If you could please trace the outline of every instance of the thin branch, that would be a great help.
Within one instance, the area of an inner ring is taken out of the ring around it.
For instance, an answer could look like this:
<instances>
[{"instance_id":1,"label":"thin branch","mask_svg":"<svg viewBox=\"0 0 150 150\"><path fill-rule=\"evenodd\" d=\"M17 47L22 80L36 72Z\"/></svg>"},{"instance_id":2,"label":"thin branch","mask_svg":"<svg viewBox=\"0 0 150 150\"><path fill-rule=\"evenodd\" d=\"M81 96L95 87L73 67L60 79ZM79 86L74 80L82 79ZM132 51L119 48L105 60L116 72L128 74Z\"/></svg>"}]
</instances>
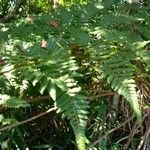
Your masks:
<instances>
[{"instance_id":1,"label":"thin branch","mask_svg":"<svg viewBox=\"0 0 150 150\"><path fill-rule=\"evenodd\" d=\"M127 142L123 148L123 150L127 150L129 146L132 141L133 138L136 133L138 128L139 128L139 126L137 122L135 122L132 128L131 132L127 141ZM145 114L142 118L142 123L144 120L147 116L147 114ZM147 132L146 131L146 133L147 133ZM143 148L143 150L144 150L144 149Z\"/></svg>"},{"instance_id":2,"label":"thin branch","mask_svg":"<svg viewBox=\"0 0 150 150\"><path fill-rule=\"evenodd\" d=\"M120 139L115 143L118 144L124 140L128 139L130 135L128 135ZM136 134L140 132L141 131L136 131L135 135Z\"/></svg>"},{"instance_id":3,"label":"thin branch","mask_svg":"<svg viewBox=\"0 0 150 150\"><path fill-rule=\"evenodd\" d=\"M120 139L115 143L118 144L124 140L128 139L129 135L126 136Z\"/></svg>"},{"instance_id":4,"label":"thin branch","mask_svg":"<svg viewBox=\"0 0 150 150\"><path fill-rule=\"evenodd\" d=\"M48 95L47 95L45 96L32 97L27 100L28 103L30 103L40 100L47 100L52 98Z\"/></svg>"},{"instance_id":5,"label":"thin branch","mask_svg":"<svg viewBox=\"0 0 150 150\"><path fill-rule=\"evenodd\" d=\"M42 100L47 100L52 98L48 95L45 96L42 96L32 97L28 99L27 100L28 103L37 102L35 101ZM116 95L116 93L114 92L102 92L104 93L94 96L89 96L88 99L95 99L100 97L111 96ZM7 108L2 106L0 106L0 114L4 112L6 109L7 111Z\"/></svg>"},{"instance_id":6,"label":"thin branch","mask_svg":"<svg viewBox=\"0 0 150 150\"><path fill-rule=\"evenodd\" d=\"M129 136L126 144L124 145L123 150L127 150L136 132L138 128L137 122L135 122L133 126Z\"/></svg>"},{"instance_id":7,"label":"thin branch","mask_svg":"<svg viewBox=\"0 0 150 150\"><path fill-rule=\"evenodd\" d=\"M134 117L134 116L131 117L121 124L115 128L112 129L105 133L106 134L101 137L96 141L89 146L90 148L90 146L94 147L96 144L101 143L101 141L105 138L110 134L112 133L126 124L131 121ZM144 115L142 119L142 123L144 120L146 116L147 118L147 115ZM129 136L130 136L130 135L129 134Z\"/></svg>"},{"instance_id":8,"label":"thin branch","mask_svg":"<svg viewBox=\"0 0 150 150\"><path fill-rule=\"evenodd\" d=\"M92 146L94 146L99 143L102 143L100 142L110 134L123 126L129 122L135 117L133 116L131 117L121 124L115 128L112 129L105 133L105 135L104 135L98 139L98 140L93 143L92 142Z\"/></svg>"},{"instance_id":9,"label":"thin branch","mask_svg":"<svg viewBox=\"0 0 150 150\"><path fill-rule=\"evenodd\" d=\"M143 137L142 135L141 140L138 146L137 150L141 150L142 147L144 143L144 135Z\"/></svg>"},{"instance_id":10,"label":"thin branch","mask_svg":"<svg viewBox=\"0 0 150 150\"><path fill-rule=\"evenodd\" d=\"M47 100L51 98L48 94L47 96L42 96L32 97L28 99L27 100L28 103L32 103L37 101L40 100ZM5 107L1 105L0 106L0 114L7 110L7 107Z\"/></svg>"},{"instance_id":11,"label":"thin branch","mask_svg":"<svg viewBox=\"0 0 150 150\"><path fill-rule=\"evenodd\" d=\"M105 93L105 92L98 95L90 96L89 95L88 99L95 99L101 97L109 96L113 96L117 94L116 92L109 92Z\"/></svg>"},{"instance_id":12,"label":"thin branch","mask_svg":"<svg viewBox=\"0 0 150 150\"><path fill-rule=\"evenodd\" d=\"M150 136L150 127L147 129L144 139L145 139L144 145L143 145L143 150L146 150L146 148L149 149L148 147L150 147L150 145L148 143L149 143L148 140ZM147 147L147 146L149 146ZM147 145L148 144L148 145Z\"/></svg>"},{"instance_id":13,"label":"thin branch","mask_svg":"<svg viewBox=\"0 0 150 150\"><path fill-rule=\"evenodd\" d=\"M88 99L95 99L100 97L113 96L118 94L115 92L102 92L101 94L92 96L89 96ZM52 98L48 95L44 96L42 96L32 97L27 100L27 102L31 103L35 101L42 100L46 100Z\"/></svg>"},{"instance_id":14,"label":"thin branch","mask_svg":"<svg viewBox=\"0 0 150 150\"><path fill-rule=\"evenodd\" d=\"M58 108L53 108L49 109L46 111L32 117L28 119L24 120L20 122L15 123L17 124L9 125L5 127L0 128L0 132L3 131L10 129L11 129L18 126L32 121L45 115L51 112L56 110Z\"/></svg>"}]
</instances>

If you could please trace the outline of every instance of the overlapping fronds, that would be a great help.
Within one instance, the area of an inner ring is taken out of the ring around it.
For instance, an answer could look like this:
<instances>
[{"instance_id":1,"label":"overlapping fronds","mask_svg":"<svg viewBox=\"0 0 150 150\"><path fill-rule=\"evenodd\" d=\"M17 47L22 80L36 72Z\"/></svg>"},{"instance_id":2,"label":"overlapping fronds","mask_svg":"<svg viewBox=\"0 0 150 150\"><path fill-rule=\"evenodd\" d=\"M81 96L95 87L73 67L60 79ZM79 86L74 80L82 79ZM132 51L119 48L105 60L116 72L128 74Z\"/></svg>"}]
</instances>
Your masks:
<instances>
[{"instance_id":1,"label":"overlapping fronds","mask_svg":"<svg viewBox=\"0 0 150 150\"><path fill-rule=\"evenodd\" d=\"M15 92L10 94L12 96L5 104L6 106L15 108L27 106L27 103L20 100L24 96L28 97L33 95L26 92L29 88L34 88L37 94L43 95L48 93L54 101L55 107L69 119L74 131L77 143L78 150L86 150L85 141L85 131L88 111L87 94L89 92L82 91L82 84L79 83L82 71L83 75L82 78L88 74L94 74L103 79L107 82L113 90L118 92L118 94L123 96L129 103L139 122L141 122L141 113L135 80L137 75L145 78L149 78L150 69L149 34L149 20L147 10L142 9L144 6L138 6L135 8L130 4L122 2L112 2L108 4L106 1L91 3L90 2L86 5L73 5L68 8L60 7L57 11L35 18L32 23L25 21L19 23L15 26L11 27L0 34L5 35L3 41L7 40L5 44L2 48L4 51L0 53L6 63L1 65L2 76L10 82L10 88L14 87ZM84 70L83 61L91 69ZM142 64L143 68L138 65L138 61ZM4 89L0 88L0 92L4 93ZM123 6L126 11L122 11ZM18 96L22 97L20 98L13 98ZM90 66L91 62L93 66Z\"/></svg>"}]
</instances>

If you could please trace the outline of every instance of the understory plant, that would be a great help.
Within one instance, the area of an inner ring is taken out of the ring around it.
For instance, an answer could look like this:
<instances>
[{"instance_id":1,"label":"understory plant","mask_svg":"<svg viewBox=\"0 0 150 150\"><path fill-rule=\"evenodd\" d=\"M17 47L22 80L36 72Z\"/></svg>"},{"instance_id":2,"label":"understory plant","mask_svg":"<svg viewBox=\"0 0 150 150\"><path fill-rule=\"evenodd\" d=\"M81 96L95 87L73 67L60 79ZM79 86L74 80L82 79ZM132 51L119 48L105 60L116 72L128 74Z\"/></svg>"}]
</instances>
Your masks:
<instances>
[{"instance_id":1,"label":"understory plant","mask_svg":"<svg viewBox=\"0 0 150 150\"><path fill-rule=\"evenodd\" d=\"M91 1L84 5L73 5L68 8L61 6L49 13L25 18L13 22L6 25L1 24L0 39L0 70L0 98L1 112L0 119L1 123L0 134L0 140L2 149L18 148L23 149L30 147L28 139L31 136L29 132L36 134L36 132L40 134L43 129L38 129L33 132L32 127L40 126L39 122L27 124L19 126L18 122L29 118L38 112L42 113L45 111L50 112L51 109L62 115L63 119L58 115L53 112L47 117L42 116L40 122L44 127L51 118L58 121L51 123L54 125L59 124L57 131L60 132L60 128L66 132L75 133L72 139L76 140L76 149L83 150L95 148L92 144L87 126L89 126L91 114L94 114L92 119L98 120L96 112L99 112L101 117L102 124L107 123L107 113L109 110L109 106L104 98L98 98L96 103L93 102L96 96L107 89L115 95L119 95L128 105L132 109L132 113L136 118L138 125L142 124L143 109L149 107L149 101L141 105L141 94L138 93L142 91L138 81L141 79L143 84L149 82L150 66L150 52L149 48L150 38L150 19L149 8L141 4L131 4L121 1L112 1L112 3L108 3L104 1L95 2ZM50 139L45 135L45 139L38 143L39 149L43 142L49 143L49 148L55 144L50 143ZM63 121L57 122L64 119L68 123L67 128ZM98 148L102 147L106 141L102 141ZM93 86L94 83L98 83L99 86ZM56 131L52 136L55 137L57 133ZM59 149L60 145L56 142ZM103 111L98 111L99 108ZM104 112L104 117L101 113ZM147 86L147 93L149 87ZM148 95L142 94L146 97ZM113 109L111 104L110 108Z\"/></svg>"}]
</instances>

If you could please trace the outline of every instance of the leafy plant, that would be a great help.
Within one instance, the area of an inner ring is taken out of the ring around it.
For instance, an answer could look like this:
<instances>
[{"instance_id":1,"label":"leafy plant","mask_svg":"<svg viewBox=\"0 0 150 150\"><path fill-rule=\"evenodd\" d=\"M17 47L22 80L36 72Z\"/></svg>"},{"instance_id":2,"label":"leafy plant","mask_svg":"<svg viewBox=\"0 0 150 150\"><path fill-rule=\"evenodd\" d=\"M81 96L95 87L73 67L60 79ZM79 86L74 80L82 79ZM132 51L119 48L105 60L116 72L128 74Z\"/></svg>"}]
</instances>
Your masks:
<instances>
[{"instance_id":1,"label":"leafy plant","mask_svg":"<svg viewBox=\"0 0 150 150\"><path fill-rule=\"evenodd\" d=\"M48 102L48 106L39 106L45 109L50 107L54 107L58 109L57 112L60 112L69 119L75 135L77 146L79 150L85 150L88 144L85 132L88 119L88 111L91 105L89 103L90 95L87 88L89 88L94 81L104 80L106 87L109 85L111 89L115 91L125 99L130 105L140 125L142 122L142 114L140 106L139 96L137 92L138 87L135 82L137 78L149 79L150 68L149 47L149 17L148 8L142 4L133 5L126 2L118 1L114 1L110 3L103 1L95 2L91 1L84 5L73 5L67 8L62 6L57 9L53 13L41 15L34 17L32 15L32 20L27 19L15 22L7 27L2 27L3 30L0 32L3 36L1 37L2 45L0 54L5 63L1 65L1 83L5 78L3 88L0 88L2 94L8 95L11 98L3 104L6 107L11 107L15 111L22 106L29 106L25 100L34 96L49 95L53 102ZM114 144L114 147L119 145ZM97 105L103 105L98 103ZM104 145L106 146L106 140Z\"/></svg>"}]
</instances>

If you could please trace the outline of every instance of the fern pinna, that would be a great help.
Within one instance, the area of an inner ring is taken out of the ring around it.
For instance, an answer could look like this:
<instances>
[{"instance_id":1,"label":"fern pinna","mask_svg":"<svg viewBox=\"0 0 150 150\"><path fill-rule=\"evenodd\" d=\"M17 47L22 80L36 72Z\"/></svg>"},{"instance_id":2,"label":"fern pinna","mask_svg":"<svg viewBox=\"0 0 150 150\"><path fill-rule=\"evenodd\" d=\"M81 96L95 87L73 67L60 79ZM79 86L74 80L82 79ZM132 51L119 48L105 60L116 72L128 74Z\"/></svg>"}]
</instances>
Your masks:
<instances>
[{"instance_id":1,"label":"fern pinna","mask_svg":"<svg viewBox=\"0 0 150 150\"><path fill-rule=\"evenodd\" d=\"M23 52L11 53L11 56L5 57L5 62L12 64L12 71L8 74L14 74L18 77L15 77L14 82L20 82L19 89L19 93L21 97L20 99L14 98L9 99L9 101L5 99L3 106L9 107L14 108L12 107L18 108L22 106L28 106L23 99L27 90L30 88L30 84L36 88L36 86L41 96L45 93L49 93L50 97L55 101L55 107L59 109L70 121L74 131L77 143L79 149L85 149L85 132L88 110L88 104L85 96L76 94L80 92L80 88L77 84L77 81L73 79L81 75L76 72L79 68L74 57L70 56L69 52L64 49L53 37L48 40L48 45L46 49L41 48L40 45L31 47L28 51ZM5 77L5 72L4 75Z\"/></svg>"},{"instance_id":2,"label":"fern pinna","mask_svg":"<svg viewBox=\"0 0 150 150\"><path fill-rule=\"evenodd\" d=\"M48 93L54 102L54 107L58 108L58 112L62 113L69 119L74 131L78 149L81 150L86 150L85 139L86 141L85 132L89 105L87 101L88 97L87 91L84 91L80 79L84 77L79 73L83 72L83 74L86 78L87 72L84 70L83 63L88 61L89 69L91 63L93 68L90 73L95 74L100 78L104 79L111 87L115 91L116 91L125 98L132 108L140 124L142 115L140 109L137 91L137 87L135 83L135 78L140 75L144 78L149 78L150 61L149 52L149 24L150 20L146 8L140 5L135 7L128 3L120 1L110 3L104 2L90 2L86 5L74 5L68 8L61 7L55 12L37 17L33 25L26 22L18 23L19 26L9 27L10 35L7 40L8 46L3 47L4 52L0 52L5 60L6 65L1 66L3 76L9 83L4 82L11 88L15 86L14 93L10 93L10 91L2 89L0 91L4 94L19 97L19 99L12 98L11 100L14 105L7 102L4 106L17 105L19 107L26 104L20 104L20 100L31 95L27 92L32 85L37 93L42 95ZM144 73L139 67L136 62L139 61L144 65ZM20 33L20 30L25 30L23 37ZM14 37L14 42L9 38ZM10 73L6 68L10 67Z\"/></svg>"}]
</instances>

